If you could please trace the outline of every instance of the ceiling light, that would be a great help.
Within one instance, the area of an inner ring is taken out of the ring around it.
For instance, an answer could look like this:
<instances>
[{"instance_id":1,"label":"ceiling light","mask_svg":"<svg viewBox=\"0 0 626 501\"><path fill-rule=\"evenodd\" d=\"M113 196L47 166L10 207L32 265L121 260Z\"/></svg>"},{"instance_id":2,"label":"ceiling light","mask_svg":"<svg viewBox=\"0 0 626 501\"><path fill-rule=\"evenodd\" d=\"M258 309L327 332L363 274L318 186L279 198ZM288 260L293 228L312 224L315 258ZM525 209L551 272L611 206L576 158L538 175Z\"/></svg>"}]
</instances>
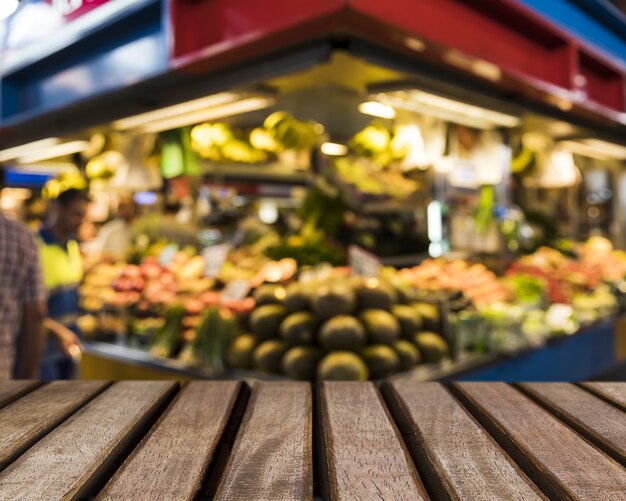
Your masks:
<instances>
[{"instance_id":1,"label":"ceiling light","mask_svg":"<svg viewBox=\"0 0 626 501\"><path fill-rule=\"evenodd\" d=\"M390 106L374 101L367 101L359 104L358 109L361 113L381 118L388 119L393 119L395 116L395 110Z\"/></svg>"},{"instance_id":2,"label":"ceiling light","mask_svg":"<svg viewBox=\"0 0 626 501\"><path fill-rule=\"evenodd\" d=\"M0 162L5 162L17 158L22 155L29 154L48 147L56 145L62 141L58 138L48 138L6 149L0 151Z\"/></svg>"},{"instance_id":3,"label":"ceiling light","mask_svg":"<svg viewBox=\"0 0 626 501\"><path fill-rule=\"evenodd\" d=\"M148 133L153 133L199 123L205 121L250 112L266 108L275 104L275 99L271 97L246 93L224 92L145 113L118 120L112 124L113 128L119 130L135 129L139 132Z\"/></svg>"},{"instance_id":4,"label":"ceiling light","mask_svg":"<svg viewBox=\"0 0 626 501\"><path fill-rule=\"evenodd\" d=\"M321 145L320 149L323 154L330 156L342 156L348 154L348 147L343 144L328 142L326 142Z\"/></svg>"},{"instance_id":5,"label":"ceiling light","mask_svg":"<svg viewBox=\"0 0 626 501\"><path fill-rule=\"evenodd\" d=\"M145 125L151 122L184 114L235 101L240 98L238 94L230 92L224 92L178 104L118 120L112 123L112 127L117 130L127 130Z\"/></svg>"},{"instance_id":6,"label":"ceiling light","mask_svg":"<svg viewBox=\"0 0 626 501\"><path fill-rule=\"evenodd\" d=\"M558 144L575 154L601 160L609 160L613 159L622 160L626 159L626 146L597 139L587 138L589 139L571 140L562 141Z\"/></svg>"},{"instance_id":7,"label":"ceiling light","mask_svg":"<svg viewBox=\"0 0 626 501\"><path fill-rule=\"evenodd\" d=\"M515 116L491 110L415 89L410 89L378 93L373 96L376 101L394 108L398 108L420 114L434 116L444 120L474 128L489 129L500 126L507 127L515 127L521 123L520 118Z\"/></svg>"},{"instance_id":8,"label":"ceiling light","mask_svg":"<svg viewBox=\"0 0 626 501\"><path fill-rule=\"evenodd\" d=\"M18 162L23 163L35 163L44 160L57 158L81 152L85 150L89 147L90 143L86 141L81 141L79 140L55 145L38 151L21 156L18 158Z\"/></svg>"},{"instance_id":9,"label":"ceiling light","mask_svg":"<svg viewBox=\"0 0 626 501\"><path fill-rule=\"evenodd\" d=\"M170 118L151 123L139 128L139 132L148 133L156 133L203 122L246 113L263 109L270 107L275 103L275 99L267 97L252 97L239 101L214 107L206 110L201 110L180 116Z\"/></svg>"}]
</instances>

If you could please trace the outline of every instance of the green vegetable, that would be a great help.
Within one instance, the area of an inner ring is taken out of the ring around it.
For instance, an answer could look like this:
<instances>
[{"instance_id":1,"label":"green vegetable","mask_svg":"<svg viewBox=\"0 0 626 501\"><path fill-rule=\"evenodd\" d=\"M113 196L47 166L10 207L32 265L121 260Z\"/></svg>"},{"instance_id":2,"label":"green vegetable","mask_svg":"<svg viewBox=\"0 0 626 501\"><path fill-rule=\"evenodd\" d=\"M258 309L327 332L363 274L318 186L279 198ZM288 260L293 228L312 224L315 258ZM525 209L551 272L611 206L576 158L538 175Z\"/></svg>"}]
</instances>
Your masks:
<instances>
[{"instance_id":1,"label":"green vegetable","mask_svg":"<svg viewBox=\"0 0 626 501\"><path fill-rule=\"evenodd\" d=\"M168 309L165 314L165 323L162 328L157 331L153 344L150 351L154 356L165 357L172 356L177 349L182 340L183 328L182 322L183 318L186 314L185 308L179 304Z\"/></svg>"},{"instance_id":2,"label":"green vegetable","mask_svg":"<svg viewBox=\"0 0 626 501\"><path fill-rule=\"evenodd\" d=\"M224 369L224 359L227 349L238 334L237 324L234 317L225 317L218 308L209 308L205 312L199 325L196 330L195 338L189 342L181 354L180 360L191 365L197 365L207 367L217 372L222 372Z\"/></svg>"}]
</instances>

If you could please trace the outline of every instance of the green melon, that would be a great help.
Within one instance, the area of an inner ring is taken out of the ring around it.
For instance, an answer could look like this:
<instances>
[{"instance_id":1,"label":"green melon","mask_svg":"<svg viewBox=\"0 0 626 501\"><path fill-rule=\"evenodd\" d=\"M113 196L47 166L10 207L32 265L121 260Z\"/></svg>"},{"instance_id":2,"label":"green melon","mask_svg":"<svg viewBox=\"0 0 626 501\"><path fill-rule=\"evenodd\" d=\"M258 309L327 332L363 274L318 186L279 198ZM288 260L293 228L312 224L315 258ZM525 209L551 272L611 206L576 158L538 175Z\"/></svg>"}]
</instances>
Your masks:
<instances>
[{"instance_id":1,"label":"green melon","mask_svg":"<svg viewBox=\"0 0 626 501\"><path fill-rule=\"evenodd\" d=\"M292 379L299 380L311 381L315 379L316 371L318 364L323 356L322 351L315 347L309 346L298 346L290 349L286 352L282 359L281 365L282 371L286 376Z\"/></svg>"},{"instance_id":2,"label":"green melon","mask_svg":"<svg viewBox=\"0 0 626 501\"><path fill-rule=\"evenodd\" d=\"M313 315L309 312L296 312L286 317L280 325L279 336L291 346L311 344L315 341L317 323Z\"/></svg>"},{"instance_id":3,"label":"green melon","mask_svg":"<svg viewBox=\"0 0 626 501\"><path fill-rule=\"evenodd\" d=\"M255 349L252 355L253 367L262 372L279 373L281 368L281 362L284 355L288 348L287 344L283 341L277 340L270 340L262 343Z\"/></svg>"},{"instance_id":4,"label":"green melon","mask_svg":"<svg viewBox=\"0 0 626 501\"><path fill-rule=\"evenodd\" d=\"M395 305L392 310L393 315L395 316L400 326L401 335L406 339L412 339L412 336L418 331L422 329L422 320L415 308L407 305Z\"/></svg>"},{"instance_id":5,"label":"green melon","mask_svg":"<svg viewBox=\"0 0 626 501\"><path fill-rule=\"evenodd\" d=\"M420 352L414 344L404 339L400 339L395 341L392 345L399 357L400 363L400 370L406 371L411 369L420 363L421 359Z\"/></svg>"},{"instance_id":6,"label":"green melon","mask_svg":"<svg viewBox=\"0 0 626 501\"><path fill-rule=\"evenodd\" d=\"M371 379L381 379L386 378L396 373L400 367L400 359L397 353L389 346L381 344L376 344L365 347L362 352L362 356L368 368Z\"/></svg>"},{"instance_id":7,"label":"green melon","mask_svg":"<svg viewBox=\"0 0 626 501\"><path fill-rule=\"evenodd\" d=\"M361 286L356 289L357 304L359 310L372 309L382 309L387 311L391 311L393 305L397 303L397 295L394 289L385 282L375 279L367 279Z\"/></svg>"},{"instance_id":8,"label":"green melon","mask_svg":"<svg viewBox=\"0 0 626 501\"><path fill-rule=\"evenodd\" d=\"M369 309L362 311L359 315L359 319L362 323L364 327L370 343L375 344L390 344L400 336L400 325L397 319L387 311L379 309Z\"/></svg>"},{"instance_id":9,"label":"green melon","mask_svg":"<svg viewBox=\"0 0 626 501\"><path fill-rule=\"evenodd\" d=\"M267 304L254 309L250 317L250 330L256 335L259 340L266 340L274 338L278 336L281 323L288 313L286 308L282 305L274 304Z\"/></svg>"},{"instance_id":10,"label":"green melon","mask_svg":"<svg viewBox=\"0 0 626 501\"><path fill-rule=\"evenodd\" d=\"M312 310L322 319L327 319L339 315L348 315L354 311L356 303L354 292L348 285L338 284L334 285L326 285L321 287L313 293L312 302Z\"/></svg>"},{"instance_id":11,"label":"green melon","mask_svg":"<svg viewBox=\"0 0 626 501\"><path fill-rule=\"evenodd\" d=\"M417 302L419 303L413 303L412 306L422 320L424 330L439 332L441 324L441 319L439 307L436 304L424 303Z\"/></svg>"},{"instance_id":12,"label":"green melon","mask_svg":"<svg viewBox=\"0 0 626 501\"><path fill-rule=\"evenodd\" d=\"M323 358L318 366L317 373L318 380L360 381L366 381L369 376L367 365L359 356L352 352L340 351L330 353Z\"/></svg>"},{"instance_id":13,"label":"green melon","mask_svg":"<svg viewBox=\"0 0 626 501\"><path fill-rule=\"evenodd\" d=\"M252 354L256 345L256 341L255 337L249 334L243 334L234 339L227 349L225 356L226 362L232 367L240 369L251 369Z\"/></svg>"},{"instance_id":14,"label":"green melon","mask_svg":"<svg viewBox=\"0 0 626 501\"><path fill-rule=\"evenodd\" d=\"M366 336L364 328L358 320L353 317L345 315L341 315L332 318L324 323L321 328L319 334L319 343L322 348L327 351L358 351L366 344Z\"/></svg>"},{"instance_id":15,"label":"green melon","mask_svg":"<svg viewBox=\"0 0 626 501\"><path fill-rule=\"evenodd\" d=\"M428 331L422 331L414 334L414 341L418 348L422 356L422 360L426 363L438 363L449 354L449 349L445 340L436 333Z\"/></svg>"}]
</instances>

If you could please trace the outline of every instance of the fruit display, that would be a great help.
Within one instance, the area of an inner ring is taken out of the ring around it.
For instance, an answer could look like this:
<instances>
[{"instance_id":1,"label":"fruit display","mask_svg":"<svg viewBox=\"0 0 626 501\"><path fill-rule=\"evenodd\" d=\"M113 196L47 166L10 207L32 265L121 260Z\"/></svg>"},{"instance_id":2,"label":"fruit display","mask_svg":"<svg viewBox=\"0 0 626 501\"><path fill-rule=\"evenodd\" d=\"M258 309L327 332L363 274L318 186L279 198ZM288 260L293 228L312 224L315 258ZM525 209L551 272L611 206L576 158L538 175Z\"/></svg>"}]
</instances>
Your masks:
<instances>
[{"instance_id":1,"label":"fruit display","mask_svg":"<svg viewBox=\"0 0 626 501\"><path fill-rule=\"evenodd\" d=\"M249 332L235 338L227 350L227 360L234 368L279 374L293 379L310 380L361 380L386 378L400 371L408 370L421 363L437 363L449 356L449 348L441 333L440 310L434 305L400 298L393 286L380 279L348 276L341 268L330 269L328 276L295 281L286 286L264 284L253 293L256 305L249 317Z\"/></svg>"},{"instance_id":2,"label":"fruit display","mask_svg":"<svg viewBox=\"0 0 626 501\"><path fill-rule=\"evenodd\" d=\"M507 301L510 297L510 292L499 280L495 274L482 264L472 264L463 260L427 259L417 266L401 270L400 275L418 289L432 291L461 291L475 306Z\"/></svg>"},{"instance_id":3,"label":"fruit display","mask_svg":"<svg viewBox=\"0 0 626 501\"><path fill-rule=\"evenodd\" d=\"M202 123L192 128L190 132L190 143L192 148L200 157L215 162L248 163L252 164L266 162L285 150L302 151L311 149L318 143L318 128L315 123L300 121L285 111L278 111L269 115L265 120L262 127L250 129L237 129L225 123Z\"/></svg>"}]
</instances>

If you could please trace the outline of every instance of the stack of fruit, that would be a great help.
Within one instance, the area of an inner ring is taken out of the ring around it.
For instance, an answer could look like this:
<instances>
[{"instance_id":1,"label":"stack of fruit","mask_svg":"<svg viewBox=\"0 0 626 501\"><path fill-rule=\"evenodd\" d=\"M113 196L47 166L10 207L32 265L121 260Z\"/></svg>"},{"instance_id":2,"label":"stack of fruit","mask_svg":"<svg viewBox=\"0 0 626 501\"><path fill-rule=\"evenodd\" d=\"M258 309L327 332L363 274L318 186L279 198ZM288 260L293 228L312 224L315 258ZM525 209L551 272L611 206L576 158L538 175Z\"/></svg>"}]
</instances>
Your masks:
<instances>
[{"instance_id":1,"label":"stack of fruit","mask_svg":"<svg viewBox=\"0 0 626 501\"><path fill-rule=\"evenodd\" d=\"M482 264L472 264L463 260L427 259L417 266L401 270L400 275L418 289L430 291L444 291L453 292L460 291L477 306L496 303L506 301L510 295L506 287L499 281L497 276Z\"/></svg>"},{"instance_id":2,"label":"stack of fruit","mask_svg":"<svg viewBox=\"0 0 626 501\"><path fill-rule=\"evenodd\" d=\"M433 304L405 301L401 303L395 288L376 278L367 279L336 274L328 279L294 282L287 286L263 285L254 292L256 306L249 319L250 333L237 336L227 351L226 360L232 367L281 374L293 379L306 380L362 380L386 378L400 371L408 370L421 363L438 363L448 355L448 346L441 334L441 321L439 308Z\"/></svg>"}]
</instances>

